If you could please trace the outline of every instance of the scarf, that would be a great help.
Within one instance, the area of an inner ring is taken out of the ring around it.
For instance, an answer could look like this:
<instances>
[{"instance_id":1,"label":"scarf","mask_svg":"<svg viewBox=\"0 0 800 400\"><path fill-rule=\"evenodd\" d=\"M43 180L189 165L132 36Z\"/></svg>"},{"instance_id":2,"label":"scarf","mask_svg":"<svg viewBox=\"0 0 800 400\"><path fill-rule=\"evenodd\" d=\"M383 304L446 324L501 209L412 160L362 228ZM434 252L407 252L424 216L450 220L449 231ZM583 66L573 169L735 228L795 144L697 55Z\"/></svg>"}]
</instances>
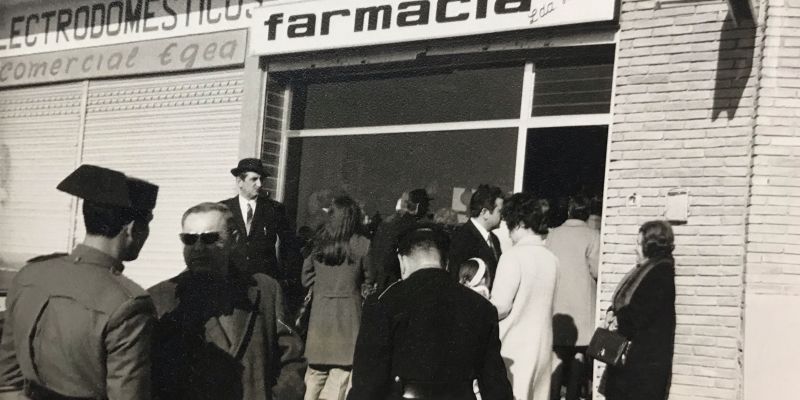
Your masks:
<instances>
[{"instance_id":1,"label":"scarf","mask_svg":"<svg viewBox=\"0 0 800 400\"><path fill-rule=\"evenodd\" d=\"M648 273L658 265L668 264L670 268L674 268L674 260L671 256L657 259L647 259L643 264L639 264L626 274L617 287L612 298L612 304L611 308L614 310L619 310L629 305L633 296Z\"/></svg>"}]
</instances>

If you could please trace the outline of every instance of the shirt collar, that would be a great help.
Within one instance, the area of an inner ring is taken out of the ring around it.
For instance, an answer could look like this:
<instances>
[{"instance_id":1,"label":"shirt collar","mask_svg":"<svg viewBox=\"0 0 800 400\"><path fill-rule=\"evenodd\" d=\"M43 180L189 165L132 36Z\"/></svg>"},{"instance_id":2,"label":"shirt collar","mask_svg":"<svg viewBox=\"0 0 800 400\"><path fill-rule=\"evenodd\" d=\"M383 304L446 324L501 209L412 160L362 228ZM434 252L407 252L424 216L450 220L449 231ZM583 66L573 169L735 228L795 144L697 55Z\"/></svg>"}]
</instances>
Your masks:
<instances>
[{"instance_id":1,"label":"shirt collar","mask_svg":"<svg viewBox=\"0 0 800 400\"><path fill-rule=\"evenodd\" d=\"M246 210L247 203L248 204L250 204L254 211L255 209L257 197L251 200L246 200L243 196L239 195L239 200L240 206L242 210Z\"/></svg>"},{"instance_id":2,"label":"shirt collar","mask_svg":"<svg viewBox=\"0 0 800 400\"><path fill-rule=\"evenodd\" d=\"M490 232L488 231L480 224L476 218L469 218L472 223L477 229L484 239L486 241L488 241L490 236Z\"/></svg>"},{"instance_id":3,"label":"shirt collar","mask_svg":"<svg viewBox=\"0 0 800 400\"><path fill-rule=\"evenodd\" d=\"M565 226L588 226L586 222L582 220L578 219L568 219L562 224Z\"/></svg>"},{"instance_id":4,"label":"shirt collar","mask_svg":"<svg viewBox=\"0 0 800 400\"><path fill-rule=\"evenodd\" d=\"M79 262L86 263L105 268L109 268L113 273L120 273L124 270L124 266L120 261L101 251L92 247L82 244L78 244L69 255L70 260L77 263Z\"/></svg>"}]
</instances>

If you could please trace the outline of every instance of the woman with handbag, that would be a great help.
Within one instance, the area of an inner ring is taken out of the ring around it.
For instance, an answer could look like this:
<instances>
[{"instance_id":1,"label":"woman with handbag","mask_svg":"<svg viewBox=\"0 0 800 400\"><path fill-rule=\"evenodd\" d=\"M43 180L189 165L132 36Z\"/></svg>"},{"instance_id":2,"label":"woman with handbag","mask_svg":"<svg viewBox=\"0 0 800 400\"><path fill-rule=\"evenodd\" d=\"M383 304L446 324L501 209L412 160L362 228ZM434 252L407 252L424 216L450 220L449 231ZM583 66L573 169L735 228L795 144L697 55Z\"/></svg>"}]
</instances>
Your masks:
<instances>
[{"instance_id":1,"label":"woman with handbag","mask_svg":"<svg viewBox=\"0 0 800 400\"><path fill-rule=\"evenodd\" d=\"M610 328L625 337L630 343L624 355L616 365L607 365L600 390L608 400L664 400L668 397L671 375L676 320L675 307L675 274L672 253L674 246L674 235L670 226L666 221L650 221L640 227L637 240L637 266L625 276L616 289L606 320Z\"/></svg>"},{"instance_id":2,"label":"woman with handbag","mask_svg":"<svg viewBox=\"0 0 800 400\"><path fill-rule=\"evenodd\" d=\"M360 325L363 288L371 286L373 279L365 261L370 242L362 233L362 215L359 205L349 196L337 196L328 210L326 222L316 235L312 252L305 260L302 272L302 284L309 289L313 284L313 299L311 305L305 355L309 365L305 377L306 387L305 400L317 400L328 381L334 386L338 399L345 399L350 380L355 344Z\"/></svg>"}]
</instances>

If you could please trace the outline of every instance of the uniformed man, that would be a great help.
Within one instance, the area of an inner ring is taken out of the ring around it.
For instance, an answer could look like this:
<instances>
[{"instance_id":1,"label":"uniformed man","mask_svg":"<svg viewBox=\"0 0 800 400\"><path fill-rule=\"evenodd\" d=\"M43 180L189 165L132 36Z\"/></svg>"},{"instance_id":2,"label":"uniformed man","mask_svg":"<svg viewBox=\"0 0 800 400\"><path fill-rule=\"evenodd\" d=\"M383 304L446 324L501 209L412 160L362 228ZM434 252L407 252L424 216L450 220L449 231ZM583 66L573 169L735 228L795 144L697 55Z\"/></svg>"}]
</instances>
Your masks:
<instances>
[{"instance_id":1,"label":"uniformed man","mask_svg":"<svg viewBox=\"0 0 800 400\"><path fill-rule=\"evenodd\" d=\"M150 351L155 312L152 300L142 288L124 276L122 262L136 259L149 234L149 225L156 200L158 187L145 181L129 177L120 172L92 165L82 165L57 186L59 190L82 198L86 237L70 254L55 254L32 259L15 277L7 298L7 319L0 346L0 384L13 385L24 389L26 396L32 400L91 399L150 399Z\"/></svg>"},{"instance_id":2,"label":"uniformed man","mask_svg":"<svg viewBox=\"0 0 800 400\"><path fill-rule=\"evenodd\" d=\"M481 397L485 400L512 399L512 391L500 353L497 312L490 302L452 279L444 268L447 245L447 236L435 227L422 225L413 227L399 238L398 251L402 280L392 285L382 294L369 297L363 309L362 324L355 350L353 372L353 385L348 400L413 399L459 400L474 399L473 381L477 379Z\"/></svg>"}]
</instances>

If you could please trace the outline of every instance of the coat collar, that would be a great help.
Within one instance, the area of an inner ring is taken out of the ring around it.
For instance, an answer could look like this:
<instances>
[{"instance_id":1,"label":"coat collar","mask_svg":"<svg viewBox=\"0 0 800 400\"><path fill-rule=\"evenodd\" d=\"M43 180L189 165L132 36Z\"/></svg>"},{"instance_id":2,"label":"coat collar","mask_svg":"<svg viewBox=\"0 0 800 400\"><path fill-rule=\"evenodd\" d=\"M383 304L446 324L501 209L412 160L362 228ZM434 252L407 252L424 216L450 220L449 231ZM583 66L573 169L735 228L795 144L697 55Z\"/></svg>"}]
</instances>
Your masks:
<instances>
[{"instance_id":1,"label":"coat collar","mask_svg":"<svg viewBox=\"0 0 800 400\"><path fill-rule=\"evenodd\" d=\"M524 237L517 242L514 246L527 245L536 245L543 246L545 243L541 236L536 234L535 234Z\"/></svg>"},{"instance_id":2,"label":"coat collar","mask_svg":"<svg viewBox=\"0 0 800 400\"><path fill-rule=\"evenodd\" d=\"M579 219L567 219L563 224L563 226L577 227L578 226L584 226L588 227L587 222L584 221Z\"/></svg>"},{"instance_id":3,"label":"coat collar","mask_svg":"<svg viewBox=\"0 0 800 400\"><path fill-rule=\"evenodd\" d=\"M109 268L113 273L120 274L124 270L124 266L120 261L109 255L95 248L82 244L78 244L69 255L70 260L76 263L80 262L90 264L104 268Z\"/></svg>"}]
</instances>

